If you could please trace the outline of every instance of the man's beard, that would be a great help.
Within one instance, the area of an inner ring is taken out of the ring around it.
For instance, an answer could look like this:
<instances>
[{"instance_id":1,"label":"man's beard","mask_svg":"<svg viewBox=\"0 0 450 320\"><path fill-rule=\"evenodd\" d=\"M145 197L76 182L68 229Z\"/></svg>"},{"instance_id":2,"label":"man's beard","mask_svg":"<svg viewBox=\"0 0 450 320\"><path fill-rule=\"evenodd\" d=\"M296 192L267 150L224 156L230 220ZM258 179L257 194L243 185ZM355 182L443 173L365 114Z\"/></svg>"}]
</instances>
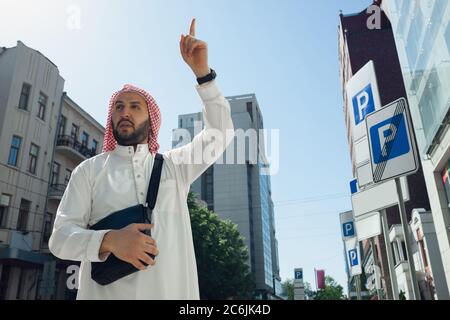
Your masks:
<instances>
[{"instance_id":1,"label":"man's beard","mask_svg":"<svg viewBox=\"0 0 450 320\"><path fill-rule=\"evenodd\" d=\"M113 123L112 124L113 131L113 135L119 145L125 146L136 145L147 139L147 135L149 128L149 121L145 121L137 127L132 133L120 133L115 127Z\"/></svg>"}]
</instances>

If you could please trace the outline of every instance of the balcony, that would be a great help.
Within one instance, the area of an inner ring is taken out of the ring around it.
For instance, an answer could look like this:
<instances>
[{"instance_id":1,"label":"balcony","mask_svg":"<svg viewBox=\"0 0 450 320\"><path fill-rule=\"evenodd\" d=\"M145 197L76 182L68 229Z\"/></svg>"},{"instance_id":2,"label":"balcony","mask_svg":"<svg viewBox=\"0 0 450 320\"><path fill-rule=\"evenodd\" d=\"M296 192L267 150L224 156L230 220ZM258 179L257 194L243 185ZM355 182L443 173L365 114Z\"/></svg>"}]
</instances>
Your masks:
<instances>
[{"instance_id":1,"label":"balcony","mask_svg":"<svg viewBox=\"0 0 450 320\"><path fill-rule=\"evenodd\" d=\"M61 200L62 197L64 193L66 186L65 184L54 184L49 186L49 194L48 199L51 200Z\"/></svg>"},{"instance_id":2,"label":"balcony","mask_svg":"<svg viewBox=\"0 0 450 320\"><path fill-rule=\"evenodd\" d=\"M60 135L57 139L56 150L60 152L64 155L71 158L75 157L76 161L80 162L86 160L86 159L96 155L96 150L90 149L79 141L75 139L71 136L65 135Z\"/></svg>"}]
</instances>

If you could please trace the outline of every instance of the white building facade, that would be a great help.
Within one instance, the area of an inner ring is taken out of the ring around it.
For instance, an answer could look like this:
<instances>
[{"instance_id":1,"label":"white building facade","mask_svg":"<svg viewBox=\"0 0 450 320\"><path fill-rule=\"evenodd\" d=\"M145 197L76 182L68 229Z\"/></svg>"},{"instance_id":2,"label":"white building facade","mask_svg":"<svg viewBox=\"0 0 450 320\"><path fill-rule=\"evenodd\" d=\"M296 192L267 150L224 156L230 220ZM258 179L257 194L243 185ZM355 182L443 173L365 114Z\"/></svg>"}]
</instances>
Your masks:
<instances>
[{"instance_id":1,"label":"white building facade","mask_svg":"<svg viewBox=\"0 0 450 320\"><path fill-rule=\"evenodd\" d=\"M64 80L60 75L57 66L42 54L18 41L17 46L10 48L0 48L0 215L0 300L62 299L67 298L66 273L67 262L58 261L48 251L48 243L56 210L71 172L81 161L101 152L103 139L104 128L73 101L63 92Z\"/></svg>"}]
</instances>

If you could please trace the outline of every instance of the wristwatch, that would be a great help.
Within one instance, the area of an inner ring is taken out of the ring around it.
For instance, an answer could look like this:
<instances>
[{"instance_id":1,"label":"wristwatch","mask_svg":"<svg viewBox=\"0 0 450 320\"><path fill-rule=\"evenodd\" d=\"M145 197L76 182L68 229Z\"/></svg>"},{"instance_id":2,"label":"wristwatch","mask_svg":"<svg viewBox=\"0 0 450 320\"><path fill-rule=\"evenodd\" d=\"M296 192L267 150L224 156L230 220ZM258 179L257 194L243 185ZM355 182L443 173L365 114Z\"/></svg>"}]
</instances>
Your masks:
<instances>
[{"instance_id":1,"label":"wristwatch","mask_svg":"<svg viewBox=\"0 0 450 320\"><path fill-rule=\"evenodd\" d=\"M210 69L210 73L203 77L197 78L197 81L199 85L200 85L207 82L212 80L216 78L216 73L211 67Z\"/></svg>"}]
</instances>

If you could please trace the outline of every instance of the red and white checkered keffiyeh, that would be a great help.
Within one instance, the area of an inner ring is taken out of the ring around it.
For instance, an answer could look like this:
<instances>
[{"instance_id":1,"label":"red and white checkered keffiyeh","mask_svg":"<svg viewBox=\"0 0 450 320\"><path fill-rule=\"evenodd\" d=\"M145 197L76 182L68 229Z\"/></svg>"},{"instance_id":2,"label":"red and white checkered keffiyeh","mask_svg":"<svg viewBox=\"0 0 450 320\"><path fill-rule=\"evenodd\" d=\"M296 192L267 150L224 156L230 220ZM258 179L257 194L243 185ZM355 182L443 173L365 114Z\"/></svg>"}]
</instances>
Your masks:
<instances>
[{"instance_id":1,"label":"red and white checkered keffiyeh","mask_svg":"<svg viewBox=\"0 0 450 320\"><path fill-rule=\"evenodd\" d=\"M105 133L104 137L103 148L103 152L111 151L116 148L117 142L113 135L112 125L111 122L113 107L115 103L117 98L121 93L128 92L134 92L142 96L147 103L148 111L149 115L150 125L149 131L147 137L147 143L149 147L149 151L154 155L159 149L159 145L157 141L159 131L161 123L161 117L160 110L157 104L151 95L144 90L129 84L126 84L121 90L114 93L110 98L108 114Z\"/></svg>"}]
</instances>

